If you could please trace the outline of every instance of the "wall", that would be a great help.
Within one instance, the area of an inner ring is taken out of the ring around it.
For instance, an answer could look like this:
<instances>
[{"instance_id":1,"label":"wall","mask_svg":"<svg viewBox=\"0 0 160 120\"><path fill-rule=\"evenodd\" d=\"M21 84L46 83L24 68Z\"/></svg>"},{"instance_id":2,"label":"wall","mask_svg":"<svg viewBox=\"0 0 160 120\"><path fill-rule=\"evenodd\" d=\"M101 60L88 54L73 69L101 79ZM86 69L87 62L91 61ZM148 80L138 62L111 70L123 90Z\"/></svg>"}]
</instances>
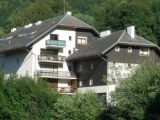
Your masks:
<instances>
[{"instance_id":1,"label":"wall","mask_svg":"<svg viewBox=\"0 0 160 120\"><path fill-rule=\"evenodd\" d=\"M15 72L16 73L18 74L16 75L20 75L24 76L27 75L32 77L33 76L32 69L32 61L33 57L31 53L29 53L26 51L16 51L18 52L10 53L5 54L4 69L3 68L5 75L8 75Z\"/></svg>"},{"instance_id":2,"label":"wall","mask_svg":"<svg viewBox=\"0 0 160 120\"><path fill-rule=\"evenodd\" d=\"M85 47L87 45L83 45L77 44L78 36L82 36L87 37L87 44L90 44L94 42L97 38L97 36L92 33L92 32L88 30L84 30L76 29L76 47L77 49L81 49Z\"/></svg>"},{"instance_id":3,"label":"wall","mask_svg":"<svg viewBox=\"0 0 160 120\"><path fill-rule=\"evenodd\" d=\"M77 74L78 81L83 81L83 86L81 87L85 87L89 86L89 80L91 80L92 78L93 82L93 86L104 85L104 83L102 81L103 75L106 75L107 73L107 63L103 60L100 58L93 58L95 59L90 59L77 62L74 63L75 68L74 69L76 72L76 76ZM94 66L92 70L91 69L91 64L93 64L93 66ZM80 67L81 65L81 69L80 71ZM79 83L78 84L79 86Z\"/></svg>"},{"instance_id":4,"label":"wall","mask_svg":"<svg viewBox=\"0 0 160 120\"><path fill-rule=\"evenodd\" d=\"M115 51L115 48L111 49L107 54L106 52L106 55L108 59L108 61L114 62L127 63L143 63L145 60L145 62L156 63L154 62L158 61L157 53L154 53L156 52L152 49L150 49L150 55L148 56L140 56L139 53L140 47L138 47L132 46L132 53L129 53L128 50L128 46L121 46L123 45L119 46L120 47L120 51L118 52Z\"/></svg>"},{"instance_id":5,"label":"wall","mask_svg":"<svg viewBox=\"0 0 160 120\"><path fill-rule=\"evenodd\" d=\"M49 34L41 40L35 44L33 45L32 50L32 54L33 52L35 56L33 62L34 63L33 68L33 72L39 70L49 70L64 71L69 72L68 66L72 67L72 71L73 69L73 65L70 63L64 62L63 65L53 64L43 64L43 65L38 63L38 55L40 55L40 51L43 47L43 49L47 49L46 46L46 40L49 40L50 38L50 34ZM63 29L65 28L61 29L59 28L54 30L50 33L53 34L58 34L59 40L63 40L66 41L66 47L62 48L63 49L58 49L58 55L65 56L66 56L66 57L70 55L68 52L70 49L72 54L74 51L75 45L76 33L74 29ZM57 87L69 87L68 84L69 81L64 79L62 80L58 80L58 82L56 83L58 83ZM69 36L73 37L71 38L73 39L69 40ZM49 81L52 83L55 80ZM54 51L54 48L53 49Z\"/></svg>"}]
</instances>

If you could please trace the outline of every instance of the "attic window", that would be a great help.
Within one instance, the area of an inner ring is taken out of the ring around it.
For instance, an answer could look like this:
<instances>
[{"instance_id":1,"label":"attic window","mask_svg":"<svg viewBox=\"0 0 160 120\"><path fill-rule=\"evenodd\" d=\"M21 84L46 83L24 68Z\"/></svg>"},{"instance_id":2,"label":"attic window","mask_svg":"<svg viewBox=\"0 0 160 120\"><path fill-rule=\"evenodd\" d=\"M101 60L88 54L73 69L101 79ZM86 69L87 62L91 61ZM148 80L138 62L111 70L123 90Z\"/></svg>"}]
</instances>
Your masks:
<instances>
[{"instance_id":1,"label":"attic window","mask_svg":"<svg viewBox=\"0 0 160 120\"><path fill-rule=\"evenodd\" d=\"M77 43L81 45L87 45L87 37L79 36L78 37L78 42Z\"/></svg>"},{"instance_id":2,"label":"attic window","mask_svg":"<svg viewBox=\"0 0 160 120\"><path fill-rule=\"evenodd\" d=\"M139 55L142 56L148 56L150 52L149 49L150 48L140 48Z\"/></svg>"},{"instance_id":3,"label":"attic window","mask_svg":"<svg viewBox=\"0 0 160 120\"><path fill-rule=\"evenodd\" d=\"M118 46L116 46L115 49L116 52L119 52L120 51L120 47Z\"/></svg>"},{"instance_id":4,"label":"attic window","mask_svg":"<svg viewBox=\"0 0 160 120\"><path fill-rule=\"evenodd\" d=\"M128 47L128 53L132 53L132 47Z\"/></svg>"}]
</instances>

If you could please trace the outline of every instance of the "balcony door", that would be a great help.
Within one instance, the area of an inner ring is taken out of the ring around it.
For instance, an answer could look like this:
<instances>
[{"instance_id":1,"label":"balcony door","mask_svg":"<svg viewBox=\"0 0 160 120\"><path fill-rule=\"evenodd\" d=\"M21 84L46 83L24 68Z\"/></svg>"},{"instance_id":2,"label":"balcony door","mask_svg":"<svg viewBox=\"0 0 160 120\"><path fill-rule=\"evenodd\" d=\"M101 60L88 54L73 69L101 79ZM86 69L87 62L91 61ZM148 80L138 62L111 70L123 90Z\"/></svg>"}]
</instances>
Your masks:
<instances>
[{"instance_id":1,"label":"balcony door","mask_svg":"<svg viewBox=\"0 0 160 120\"><path fill-rule=\"evenodd\" d=\"M59 40L59 38L58 34L50 34L50 40Z\"/></svg>"},{"instance_id":2,"label":"balcony door","mask_svg":"<svg viewBox=\"0 0 160 120\"><path fill-rule=\"evenodd\" d=\"M41 53L39 54L44 55L57 56L58 54L58 50L45 49L41 49Z\"/></svg>"}]
</instances>

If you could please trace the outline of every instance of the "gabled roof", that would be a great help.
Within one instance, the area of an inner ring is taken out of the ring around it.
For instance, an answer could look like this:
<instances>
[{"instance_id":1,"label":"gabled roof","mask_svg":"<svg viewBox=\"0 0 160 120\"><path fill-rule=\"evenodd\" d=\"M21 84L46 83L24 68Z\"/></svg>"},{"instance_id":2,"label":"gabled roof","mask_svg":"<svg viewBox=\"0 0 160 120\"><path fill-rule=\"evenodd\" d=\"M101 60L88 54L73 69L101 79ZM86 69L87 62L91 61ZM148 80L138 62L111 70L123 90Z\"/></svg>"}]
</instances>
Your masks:
<instances>
[{"instance_id":1,"label":"gabled roof","mask_svg":"<svg viewBox=\"0 0 160 120\"><path fill-rule=\"evenodd\" d=\"M92 31L98 36L99 34L97 30L91 26L76 18L70 15L62 15L64 16L60 16L46 20L42 21L42 23L38 25L37 26L34 22L33 25L31 27L27 28L23 27L17 28L17 30L8 34L1 39L0 40L0 52L3 52L15 49L18 49L28 47L30 46L44 37L57 27L63 26L64 27L74 28L77 29L77 28L84 29L88 29Z\"/></svg>"},{"instance_id":2,"label":"gabled roof","mask_svg":"<svg viewBox=\"0 0 160 120\"><path fill-rule=\"evenodd\" d=\"M100 55L104 55L106 53L110 50L117 45L122 45L137 46L150 47L154 47L158 49L160 48L155 44L149 41L148 41L141 37L137 35L135 35L135 38L130 38L130 37L126 31L124 30L119 30L121 31L114 32L110 35L102 38L97 39L95 42L85 47L84 49L80 50L73 54L68 57L67 60L73 60L84 59L90 57L95 57Z\"/></svg>"}]
</instances>

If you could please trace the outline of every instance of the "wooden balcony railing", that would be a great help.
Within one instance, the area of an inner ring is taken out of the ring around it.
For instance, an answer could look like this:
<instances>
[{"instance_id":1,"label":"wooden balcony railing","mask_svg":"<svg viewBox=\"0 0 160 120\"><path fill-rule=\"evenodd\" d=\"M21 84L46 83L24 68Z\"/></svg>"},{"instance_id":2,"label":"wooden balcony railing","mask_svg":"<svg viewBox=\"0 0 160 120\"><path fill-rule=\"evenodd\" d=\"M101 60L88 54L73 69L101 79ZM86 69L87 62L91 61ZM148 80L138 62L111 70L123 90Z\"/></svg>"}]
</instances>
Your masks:
<instances>
[{"instance_id":1,"label":"wooden balcony railing","mask_svg":"<svg viewBox=\"0 0 160 120\"><path fill-rule=\"evenodd\" d=\"M61 93L74 93L76 90L76 88L68 87L58 87L58 91Z\"/></svg>"},{"instance_id":2,"label":"wooden balcony railing","mask_svg":"<svg viewBox=\"0 0 160 120\"><path fill-rule=\"evenodd\" d=\"M47 61L51 62L55 62L59 61L60 62L64 62L66 57L64 56L59 56L45 55L39 55L38 58L39 62L41 62L45 61L43 62Z\"/></svg>"},{"instance_id":3,"label":"wooden balcony railing","mask_svg":"<svg viewBox=\"0 0 160 120\"><path fill-rule=\"evenodd\" d=\"M43 70L39 70L38 73L39 76L42 77L56 78L67 78L65 79L74 78L75 80L76 77L74 73L73 72L63 71L57 71Z\"/></svg>"}]
</instances>

